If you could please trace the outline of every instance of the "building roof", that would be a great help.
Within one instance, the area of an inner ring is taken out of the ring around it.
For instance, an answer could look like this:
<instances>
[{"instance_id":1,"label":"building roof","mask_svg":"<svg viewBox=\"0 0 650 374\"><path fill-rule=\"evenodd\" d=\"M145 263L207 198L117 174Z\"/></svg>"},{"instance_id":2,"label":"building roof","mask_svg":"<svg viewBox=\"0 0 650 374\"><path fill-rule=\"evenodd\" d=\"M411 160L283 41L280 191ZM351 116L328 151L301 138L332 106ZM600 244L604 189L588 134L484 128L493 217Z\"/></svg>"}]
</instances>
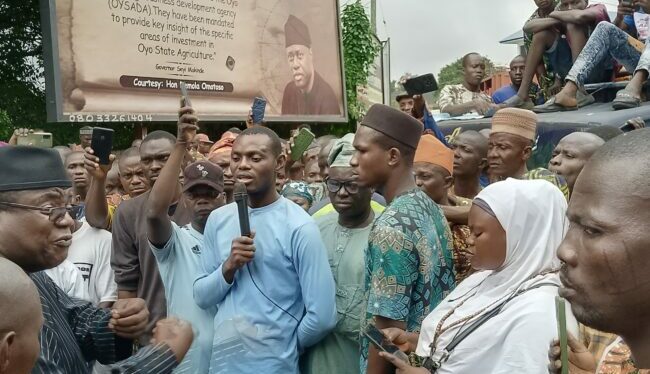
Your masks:
<instances>
[{"instance_id":1,"label":"building roof","mask_svg":"<svg viewBox=\"0 0 650 374\"><path fill-rule=\"evenodd\" d=\"M518 30L518 31L510 35L499 41L500 44L519 44L523 43L524 36L523 31L524 30Z\"/></svg>"}]
</instances>

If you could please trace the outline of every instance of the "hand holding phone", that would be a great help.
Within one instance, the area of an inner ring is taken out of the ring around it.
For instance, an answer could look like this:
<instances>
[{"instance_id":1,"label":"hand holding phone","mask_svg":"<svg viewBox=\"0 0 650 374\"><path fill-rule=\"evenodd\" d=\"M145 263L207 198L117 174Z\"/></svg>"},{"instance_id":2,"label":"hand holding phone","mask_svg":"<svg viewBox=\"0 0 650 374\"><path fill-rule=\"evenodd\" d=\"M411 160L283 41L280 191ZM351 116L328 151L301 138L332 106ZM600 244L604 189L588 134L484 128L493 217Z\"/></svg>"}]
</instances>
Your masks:
<instances>
[{"instance_id":1,"label":"hand holding phone","mask_svg":"<svg viewBox=\"0 0 650 374\"><path fill-rule=\"evenodd\" d=\"M192 105L189 96L186 84L185 82L181 81L179 84L181 92L182 99L184 100L184 106L186 106L191 107Z\"/></svg>"},{"instance_id":2,"label":"hand holding phone","mask_svg":"<svg viewBox=\"0 0 650 374\"><path fill-rule=\"evenodd\" d=\"M265 114L266 103L267 103L266 99L258 97L255 97L252 107L252 118L253 124L260 124L263 122Z\"/></svg>"},{"instance_id":3,"label":"hand holding phone","mask_svg":"<svg viewBox=\"0 0 650 374\"><path fill-rule=\"evenodd\" d=\"M94 127L92 134L91 147L95 155L99 160L99 165L108 165L111 163L110 158L111 150L112 152L114 130L105 128L98 127Z\"/></svg>"},{"instance_id":4,"label":"hand holding phone","mask_svg":"<svg viewBox=\"0 0 650 374\"><path fill-rule=\"evenodd\" d=\"M373 324L369 324L363 333L376 348L380 351L386 352L391 354L397 357L403 361L408 363L408 356L403 352L394 344L388 340L380 330Z\"/></svg>"},{"instance_id":5,"label":"hand holding phone","mask_svg":"<svg viewBox=\"0 0 650 374\"><path fill-rule=\"evenodd\" d=\"M306 128L302 128L298 133L293 139L293 144L290 149L291 153L291 158L294 162L299 160L311 144L315 138L315 135L311 131Z\"/></svg>"},{"instance_id":6,"label":"hand holding phone","mask_svg":"<svg viewBox=\"0 0 650 374\"><path fill-rule=\"evenodd\" d=\"M560 347L560 357L562 365L561 374L569 374L568 346L567 326L566 321L566 307L565 300L557 295L555 299L556 307L556 314L558 326L558 332Z\"/></svg>"},{"instance_id":7,"label":"hand holding phone","mask_svg":"<svg viewBox=\"0 0 650 374\"><path fill-rule=\"evenodd\" d=\"M438 89L438 85L434 75L430 73L424 75L408 79L403 84L403 86L406 91L408 95L412 96L417 95L421 95L426 93L435 91Z\"/></svg>"}]
</instances>

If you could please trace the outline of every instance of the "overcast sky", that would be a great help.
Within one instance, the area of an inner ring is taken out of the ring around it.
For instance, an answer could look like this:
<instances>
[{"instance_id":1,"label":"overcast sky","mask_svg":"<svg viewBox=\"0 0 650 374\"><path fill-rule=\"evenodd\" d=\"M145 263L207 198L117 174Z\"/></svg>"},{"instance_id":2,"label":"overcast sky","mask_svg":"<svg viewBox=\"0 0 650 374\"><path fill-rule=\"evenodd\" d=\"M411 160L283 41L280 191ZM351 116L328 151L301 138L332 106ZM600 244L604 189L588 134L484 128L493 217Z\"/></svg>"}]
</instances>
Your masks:
<instances>
[{"instance_id":1,"label":"overcast sky","mask_svg":"<svg viewBox=\"0 0 650 374\"><path fill-rule=\"evenodd\" d=\"M442 67L469 52L476 51L489 57L497 64L507 64L517 53L517 48L513 45L501 45L498 41L520 29L535 8L534 0L377 0L378 36L383 40L390 36L391 42L391 77L396 80L405 72L416 74L433 73L437 75ZM616 0L599 1L595 0L591 3L615 4ZM369 4L369 0L361 0L365 4Z\"/></svg>"}]
</instances>

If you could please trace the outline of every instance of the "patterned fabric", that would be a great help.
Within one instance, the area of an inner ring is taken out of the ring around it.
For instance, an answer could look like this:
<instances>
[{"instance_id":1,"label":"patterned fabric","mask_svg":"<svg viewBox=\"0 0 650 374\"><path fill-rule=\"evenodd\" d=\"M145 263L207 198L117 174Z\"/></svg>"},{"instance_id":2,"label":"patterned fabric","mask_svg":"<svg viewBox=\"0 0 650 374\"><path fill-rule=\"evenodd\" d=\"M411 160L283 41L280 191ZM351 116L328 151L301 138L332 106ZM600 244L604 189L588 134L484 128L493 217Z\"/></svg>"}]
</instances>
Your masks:
<instances>
[{"instance_id":1,"label":"patterned fabric","mask_svg":"<svg viewBox=\"0 0 650 374\"><path fill-rule=\"evenodd\" d=\"M546 73L540 83L545 99L549 99L551 95L548 93L549 88L553 85L555 78L547 57L548 56L544 55L543 60L544 65ZM526 51L530 50L530 48L532 43L533 33L524 33L524 43ZM537 19L544 18L539 16L539 11L536 9L526 22ZM559 0L553 0L554 6L558 6L560 2Z\"/></svg>"},{"instance_id":2,"label":"patterned fabric","mask_svg":"<svg viewBox=\"0 0 650 374\"><path fill-rule=\"evenodd\" d=\"M336 286L337 324L333 331L317 344L309 348L301 357L301 374L326 374L339 373L354 374L359 373L359 360L361 319L364 315L365 297L364 283L365 275L364 255L372 225L369 224L365 227L353 229L346 228L338 224L339 214L336 211L316 219L324 243L328 253L329 262Z\"/></svg>"},{"instance_id":3,"label":"patterned fabric","mask_svg":"<svg viewBox=\"0 0 650 374\"><path fill-rule=\"evenodd\" d=\"M281 195L286 198L288 198L292 196L296 196L301 197L307 200L310 206L314 203L314 198L307 183L298 181L291 181L286 183L282 190Z\"/></svg>"},{"instance_id":4,"label":"patterned fabric","mask_svg":"<svg viewBox=\"0 0 650 374\"><path fill-rule=\"evenodd\" d=\"M198 161L205 160L206 158L204 155L197 151L199 150L195 149L192 149L188 152L191 157L192 157L193 161Z\"/></svg>"},{"instance_id":5,"label":"patterned fabric","mask_svg":"<svg viewBox=\"0 0 650 374\"><path fill-rule=\"evenodd\" d=\"M111 194L106 197L107 201L108 215L108 226L106 230L111 231L113 219L118 206L124 201L130 200L130 195L126 194L125 195L115 194Z\"/></svg>"},{"instance_id":6,"label":"patterned fabric","mask_svg":"<svg viewBox=\"0 0 650 374\"><path fill-rule=\"evenodd\" d=\"M312 196L313 196L314 202L319 202L323 199L325 195L326 187L325 183L321 182L317 182L309 184L309 189Z\"/></svg>"},{"instance_id":7,"label":"patterned fabric","mask_svg":"<svg viewBox=\"0 0 650 374\"><path fill-rule=\"evenodd\" d=\"M418 332L425 316L438 305L455 286L453 263L452 235L441 209L422 190L416 189L397 196L376 221L371 232L365 258L366 263L365 288L368 296L365 323L371 323L375 315L394 320L406 322L407 331ZM361 373L366 373L368 341L364 338L362 342Z\"/></svg>"},{"instance_id":8,"label":"patterned fabric","mask_svg":"<svg viewBox=\"0 0 650 374\"><path fill-rule=\"evenodd\" d=\"M91 303L69 297L43 272L31 273L30 277L38 289L43 310L44 324L40 334L40 355L32 371L35 374L88 374L92 372L92 366L87 363L94 360L106 364L111 364L130 355L132 348L132 341L117 337L107 326L112 314L110 310L93 307ZM127 373L141 372L170 373L178 364L172 351L165 344L141 350L136 356L109 366L111 373Z\"/></svg>"},{"instance_id":9,"label":"patterned fabric","mask_svg":"<svg viewBox=\"0 0 650 374\"><path fill-rule=\"evenodd\" d=\"M605 333L586 326L580 323L579 327L579 331L582 342L588 349L590 353L594 356L597 362L599 362L608 346L612 344L617 338L616 334Z\"/></svg>"},{"instance_id":10,"label":"patterned fabric","mask_svg":"<svg viewBox=\"0 0 650 374\"><path fill-rule=\"evenodd\" d=\"M570 194L568 185L566 181L563 177L556 174L544 168L538 168L529 171L523 175L520 179L525 180L535 180L539 179L548 181L558 187L568 201L569 199L569 194Z\"/></svg>"},{"instance_id":11,"label":"patterned fabric","mask_svg":"<svg viewBox=\"0 0 650 374\"><path fill-rule=\"evenodd\" d=\"M453 240L453 256L456 285L473 273L470 260L471 252L467 250L470 247L467 241L471 234L469 227L468 225L450 224ZM455 206L470 206L473 200L455 196L453 200L456 202Z\"/></svg>"},{"instance_id":12,"label":"patterned fabric","mask_svg":"<svg viewBox=\"0 0 650 374\"><path fill-rule=\"evenodd\" d=\"M650 369L637 369L632 359L630 349L623 341L620 337L608 347L605 355L601 361L597 369L596 374L650 374Z\"/></svg>"},{"instance_id":13,"label":"patterned fabric","mask_svg":"<svg viewBox=\"0 0 650 374\"><path fill-rule=\"evenodd\" d=\"M490 96L482 92L473 92L468 90L464 85L460 84L458 85L446 85L441 91L438 103L440 109L444 110L447 106L464 104L476 100L483 100L489 103L493 102Z\"/></svg>"}]
</instances>

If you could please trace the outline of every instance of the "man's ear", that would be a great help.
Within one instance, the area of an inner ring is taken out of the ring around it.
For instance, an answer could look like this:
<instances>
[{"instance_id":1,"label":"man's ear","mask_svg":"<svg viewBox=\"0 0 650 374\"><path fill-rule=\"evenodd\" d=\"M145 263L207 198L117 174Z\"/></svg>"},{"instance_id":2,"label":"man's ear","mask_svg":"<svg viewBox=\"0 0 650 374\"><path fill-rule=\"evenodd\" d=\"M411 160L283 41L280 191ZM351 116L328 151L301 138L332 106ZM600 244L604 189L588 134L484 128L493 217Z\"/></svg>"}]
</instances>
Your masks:
<instances>
[{"instance_id":1,"label":"man's ear","mask_svg":"<svg viewBox=\"0 0 650 374\"><path fill-rule=\"evenodd\" d=\"M444 186L446 190L449 190L454 184L454 178L450 175L444 178L445 183Z\"/></svg>"},{"instance_id":2,"label":"man's ear","mask_svg":"<svg viewBox=\"0 0 650 374\"><path fill-rule=\"evenodd\" d=\"M15 340L16 335L14 331L9 332L4 334L0 339L0 374L6 373L9 365L10 364L9 359L11 349L13 344Z\"/></svg>"},{"instance_id":3,"label":"man's ear","mask_svg":"<svg viewBox=\"0 0 650 374\"><path fill-rule=\"evenodd\" d=\"M398 148L392 147L394 148L391 148L387 151L388 165L392 167L396 166L398 164L402 161L402 156L401 152Z\"/></svg>"},{"instance_id":4,"label":"man's ear","mask_svg":"<svg viewBox=\"0 0 650 374\"><path fill-rule=\"evenodd\" d=\"M483 158L482 158L479 163L479 168L481 172L483 172L487 171L488 166L488 162L487 157Z\"/></svg>"},{"instance_id":5,"label":"man's ear","mask_svg":"<svg viewBox=\"0 0 650 374\"><path fill-rule=\"evenodd\" d=\"M276 172L280 171L285 170L286 162L286 156L284 153L280 153L276 159L276 166L275 170Z\"/></svg>"},{"instance_id":6,"label":"man's ear","mask_svg":"<svg viewBox=\"0 0 650 374\"><path fill-rule=\"evenodd\" d=\"M532 155L532 146L526 146L523 150L522 154L522 158L524 161L528 161Z\"/></svg>"}]
</instances>

